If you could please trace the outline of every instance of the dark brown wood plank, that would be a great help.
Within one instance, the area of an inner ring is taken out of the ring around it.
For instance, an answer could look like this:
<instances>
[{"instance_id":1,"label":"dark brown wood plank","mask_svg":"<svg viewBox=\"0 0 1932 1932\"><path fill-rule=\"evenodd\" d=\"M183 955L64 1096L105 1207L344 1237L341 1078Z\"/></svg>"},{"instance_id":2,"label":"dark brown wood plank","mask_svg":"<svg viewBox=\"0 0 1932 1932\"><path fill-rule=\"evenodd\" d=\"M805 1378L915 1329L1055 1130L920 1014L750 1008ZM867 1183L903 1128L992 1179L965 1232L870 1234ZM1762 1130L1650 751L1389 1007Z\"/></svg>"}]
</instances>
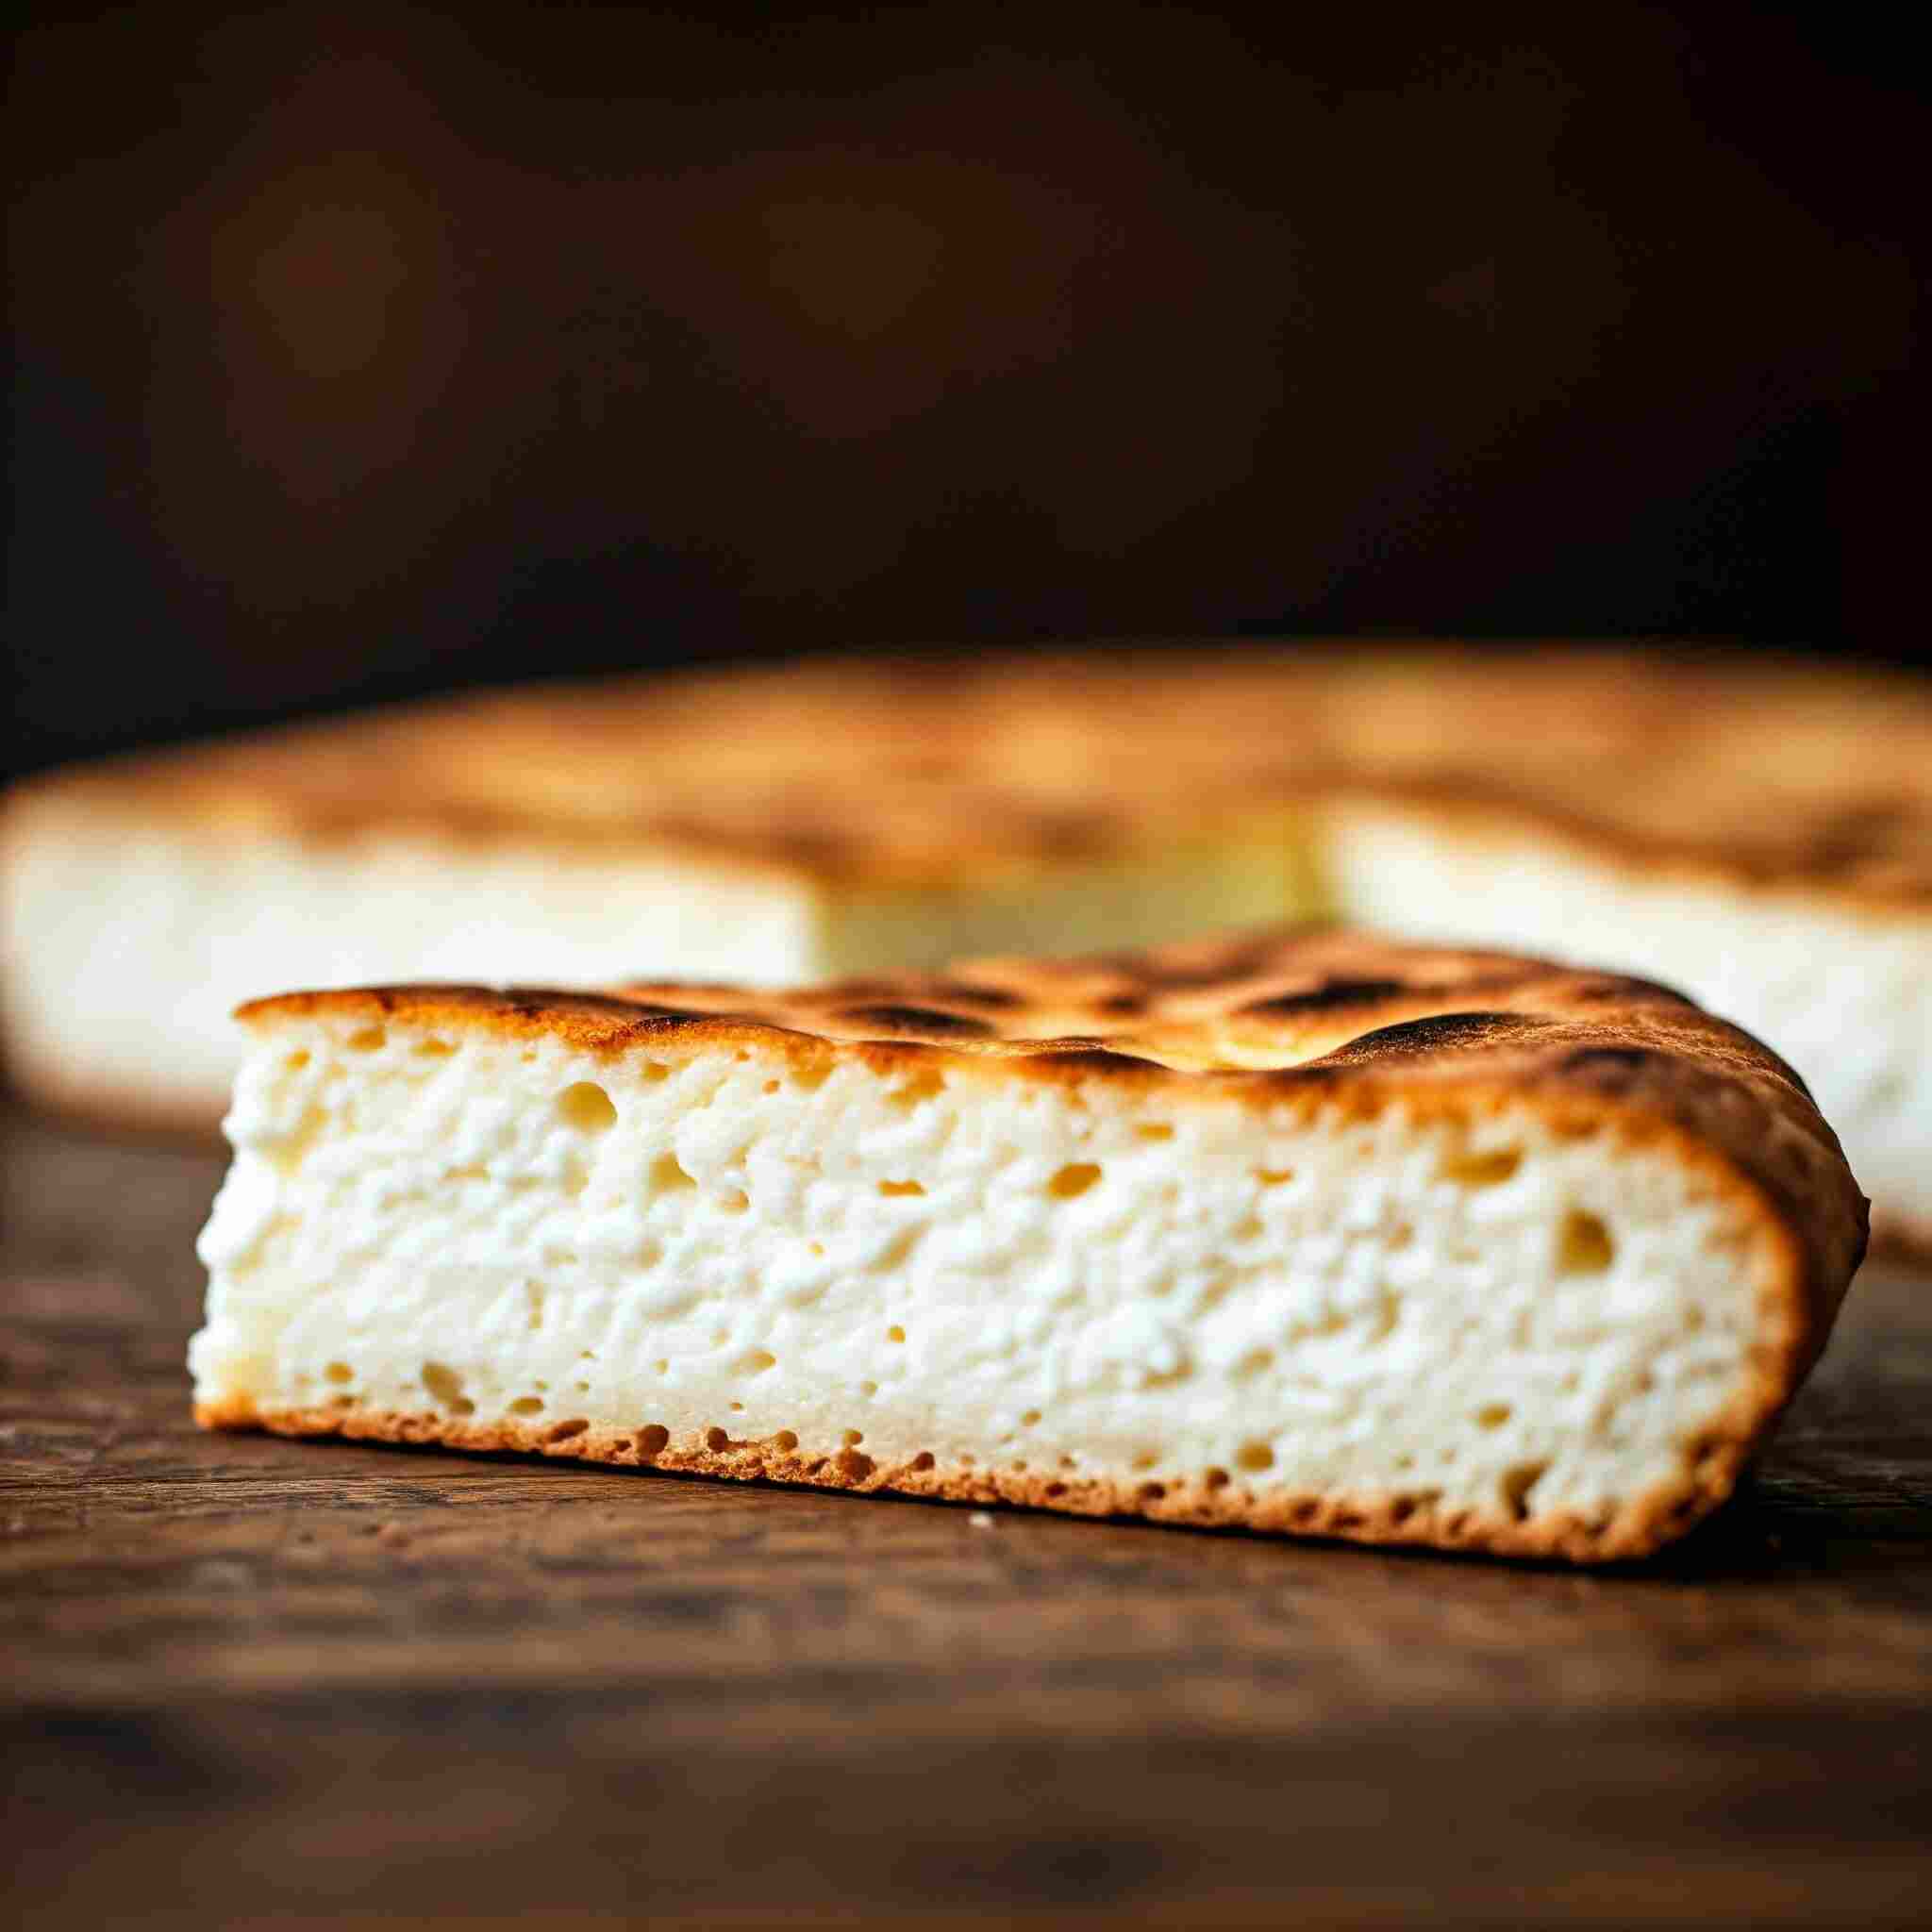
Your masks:
<instances>
[{"instance_id":1,"label":"dark brown wood plank","mask_svg":"<svg viewBox=\"0 0 1932 1932\"><path fill-rule=\"evenodd\" d=\"M1861 1281L1834 1348L1747 1494L1688 1548L1640 1573L1594 1575L1116 1524L800 1492L508 1459L198 1434L188 1421L181 1357L202 1286L191 1243L221 1169L214 1155L95 1141L13 1117L0 1123L0 1723L9 1783L0 1865L12 1915L29 1925L325 1924L364 1917L553 1924L629 1919L971 1922L1022 1913L1076 1925L1109 1910L1177 1924L1864 1924L1911 1922L1932 1890L1932 1284L1875 1273Z\"/></svg>"}]
</instances>

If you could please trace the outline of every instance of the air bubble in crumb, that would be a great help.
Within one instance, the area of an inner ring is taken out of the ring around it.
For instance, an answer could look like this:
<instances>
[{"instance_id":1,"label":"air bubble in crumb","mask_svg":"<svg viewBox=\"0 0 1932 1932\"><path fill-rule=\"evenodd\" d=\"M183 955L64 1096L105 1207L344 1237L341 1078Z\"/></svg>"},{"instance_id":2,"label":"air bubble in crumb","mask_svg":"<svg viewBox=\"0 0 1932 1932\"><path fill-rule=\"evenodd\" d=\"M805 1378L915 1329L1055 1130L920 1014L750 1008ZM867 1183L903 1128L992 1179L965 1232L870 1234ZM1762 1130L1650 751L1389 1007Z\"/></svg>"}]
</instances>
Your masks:
<instances>
[{"instance_id":1,"label":"air bubble in crumb","mask_svg":"<svg viewBox=\"0 0 1932 1932\"><path fill-rule=\"evenodd\" d=\"M325 1373L329 1381L340 1384L347 1383L353 1380L353 1371L347 1364L338 1361L327 1363Z\"/></svg>"},{"instance_id":2,"label":"air bubble in crumb","mask_svg":"<svg viewBox=\"0 0 1932 1932\"><path fill-rule=\"evenodd\" d=\"M653 1194L696 1187L696 1181L683 1167L674 1152L666 1150L653 1160L649 1173L649 1186Z\"/></svg>"},{"instance_id":3,"label":"air bubble in crumb","mask_svg":"<svg viewBox=\"0 0 1932 1932\"><path fill-rule=\"evenodd\" d=\"M422 1367L421 1377L424 1386L433 1397L457 1415L469 1415L475 1412L475 1403L464 1394L460 1376L446 1365L437 1362L427 1362Z\"/></svg>"},{"instance_id":4,"label":"air bubble in crumb","mask_svg":"<svg viewBox=\"0 0 1932 1932\"><path fill-rule=\"evenodd\" d=\"M1521 1150L1512 1148L1482 1153L1466 1153L1446 1160L1441 1170L1442 1177L1467 1189L1479 1190L1501 1185L1512 1178L1520 1168L1523 1157Z\"/></svg>"},{"instance_id":5,"label":"air bubble in crumb","mask_svg":"<svg viewBox=\"0 0 1932 1932\"><path fill-rule=\"evenodd\" d=\"M1546 1461L1535 1461L1517 1465L1505 1472L1500 1484L1502 1499L1515 1520L1523 1521L1530 1514L1530 1495L1549 1467Z\"/></svg>"},{"instance_id":6,"label":"air bubble in crumb","mask_svg":"<svg viewBox=\"0 0 1932 1932\"><path fill-rule=\"evenodd\" d=\"M1252 1441L1242 1444L1236 1458L1238 1466L1244 1471L1257 1473L1273 1468L1275 1460L1272 1448L1266 1442Z\"/></svg>"},{"instance_id":7,"label":"air bubble in crumb","mask_svg":"<svg viewBox=\"0 0 1932 1932\"><path fill-rule=\"evenodd\" d=\"M359 1029L350 1035L346 1042L350 1049L359 1052L368 1052L379 1049L386 1044L387 1036L384 1028L379 1025L371 1025Z\"/></svg>"},{"instance_id":8,"label":"air bubble in crumb","mask_svg":"<svg viewBox=\"0 0 1932 1932\"><path fill-rule=\"evenodd\" d=\"M1102 1169L1095 1163L1070 1163L1058 1171L1048 1184L1048 1193L1056 1199L1074 1199L1089 1191L1101 1178Z\"/></svg>"},{"instance_id":9,"label":"air bubble in crumb","mask_svg":"<svg viewBox=\"0 0 1932 1932\"><path fill-rule=\"evenodd\" d=\"M1586 1211L1573 1209L1564 1217L1559 1241L1558 1266L1564 1274L1593 1274L1607 1271L1614 1257L1614 1244L1607 1226L1600 1217Z\"/></svg>"},{"instance_id":10,"label":"air bubble in crumb","mask_svg":"<svg viewBox=\"0 0 1932 1932\"><path fill-rule=\"evenodd\" d=\"M573 1084L558 1095L557 1105L558 1112L564 1122L575 1130L588 1134L603 1134L617 1121L617 1110L607 1091L597 1083L585 1081Z\"/></svg>"}]
</instances>

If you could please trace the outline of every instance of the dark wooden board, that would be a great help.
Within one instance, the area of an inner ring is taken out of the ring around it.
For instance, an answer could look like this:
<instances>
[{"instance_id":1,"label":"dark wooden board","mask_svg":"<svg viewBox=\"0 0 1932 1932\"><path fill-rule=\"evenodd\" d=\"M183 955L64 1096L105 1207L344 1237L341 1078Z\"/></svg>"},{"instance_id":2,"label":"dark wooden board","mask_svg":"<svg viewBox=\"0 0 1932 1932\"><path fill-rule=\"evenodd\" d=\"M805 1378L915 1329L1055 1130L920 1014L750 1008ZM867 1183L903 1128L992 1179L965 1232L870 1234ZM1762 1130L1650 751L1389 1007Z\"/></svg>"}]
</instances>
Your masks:
<instances>
[{"instance_id":1,"label":"dark wooden board","mask_svg":"<svg viewBox=\"0 0 1932 1932\"><path fill-rule=\"evenodd\" d=\"M0 1119L0 1725L8 1782L0 1865L9 1920L32 1927L410 1923L1034 1923L1860 1925L1913 1923L1932 1912L1932 1284L1869 1272L1828 1357L1747 1493L1679 1555L1641 1573L1592 1574L1003 1513L502 1459L198 1434L188 1421L182 1355L202 1286L191 1245L221 1168L211 1154L112 1143L9 1116Z\"/></svg>"}]
</instances>

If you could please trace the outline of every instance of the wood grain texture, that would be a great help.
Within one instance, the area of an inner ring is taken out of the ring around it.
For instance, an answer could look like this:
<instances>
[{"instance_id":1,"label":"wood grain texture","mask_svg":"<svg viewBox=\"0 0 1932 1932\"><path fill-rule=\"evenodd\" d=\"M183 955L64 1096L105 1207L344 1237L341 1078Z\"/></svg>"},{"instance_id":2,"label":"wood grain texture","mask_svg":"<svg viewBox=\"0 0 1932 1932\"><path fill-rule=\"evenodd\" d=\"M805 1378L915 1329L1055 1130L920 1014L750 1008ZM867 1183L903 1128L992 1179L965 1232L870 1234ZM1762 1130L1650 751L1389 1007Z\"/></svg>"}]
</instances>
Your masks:
<instances>
[{"instance_id":1,"label":"wood grain texture","mask_svg":"<svg viewBox=\"0 0 1932 1932\"><path fill-rule=\"evenodd\" d=\"M6 1916L25 1927L373 1924L380 1919L487 1925L1032 1923L1866 1925L1912 1923L1932 1887L1932 1284L1867 1271L1823 1365L1748 1492L1671 1559L1637 1572L1594 1576L1165 1529L946 1507L432 1453L202 1435L190 1424L181 1354L201 1293L192 1242L221 1165L206 1154L110 1144L8 1117L0 1123L0 1743L8 1775L0 1859Z\"/></svg>"}]
</instances>

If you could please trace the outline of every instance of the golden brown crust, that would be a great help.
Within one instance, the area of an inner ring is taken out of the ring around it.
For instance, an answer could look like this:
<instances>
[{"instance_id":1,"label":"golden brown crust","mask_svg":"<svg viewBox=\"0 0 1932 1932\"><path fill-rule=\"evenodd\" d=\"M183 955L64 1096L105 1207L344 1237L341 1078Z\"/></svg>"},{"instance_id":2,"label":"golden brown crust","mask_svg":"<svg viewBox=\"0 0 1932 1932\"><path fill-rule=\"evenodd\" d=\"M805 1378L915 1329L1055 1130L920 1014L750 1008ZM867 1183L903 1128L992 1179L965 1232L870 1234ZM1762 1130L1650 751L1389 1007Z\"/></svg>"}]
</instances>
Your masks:
<instances>
[{"instance_id":1,"label":"golden brown crust","mask_svg":"<svg viewBox=\"0 0 1932 1932\"><path fill-rule=\"evenodd\" d=\"M1644 1555L1719 1503L1814 1360L1865 1246L1866 1204L1797 1075L1757 1042L1660 986L1493 953L1420 948L1357 934L1319 931L1242 936L1090 959L968 961L944 974L874 977L779 995L712 987L644 986L588 995L422 986L282 995L241 1009L255 1026L311 1018L558 1039L604 1057L682 1058L710 1049L776 1053L799 1062L857 1058L884 1074L941 1071L950 1079L1042 1080L1076 1090L1100 1082L1163 1108L1228 1099L1274 1112L1373 1114L1398 1103L1414 1117L1468 1121L1501 1110L1529 1108L1558 1133L1610 1135L1618 1144L1662 1143L1726 1203L1761 1300L1749 1381L1690 1453L1681 1481L1631 1502L1609 1523L1465 1511L1444 1520L1418 1497L1320 1498L1257 1490L1215 1473L1181 1473L1141 1484L1062 1480L1019 1471L933 1467L877 1470L863 1457L803 1463L762 1443L674 1444L641 1458L633 1435L317 1409L263 1414L204 1411L209 1426L247 1426L652 1462L655 1466L1111 1514L1591 1560Z\"/></svg>"},{"instance_id":2,"label":"golden brown crust","mask_svg":"<svg viewBox=\"0 0 1932 1932\"><path fill-rule=\"evenodd\" d=\"M1524 1557L1599 1563L1643 1557L1677 1537L1728 1497L1756 1438L1720 1427L1699 1440L1679 1480L1642 1493L1604 1518L1543 1511L1516 1522L1497 1508L1441 1508L1426 1495L1339 1496L1255 1488L1221 1470L1128 1482L956 1463L942 1466L927 1454L887 1467L854 1450L816 1457L779 1447L779 1439L731 1440L723 1430L681 1441L645 1421L630 1430L596 1429L570 1419L553 1424L472 1424L436 1412L368 1412L316 1407L258 1412L250 1406L200 1404L196 1422L207 1429L264 1429L277 1434L441 1446L470 1452L509 1452L744 1480L757 1479L867 1493L884 1491L963 1504L1007 1504L1086 1516L1136 1516L1158 1522Z\"/></svg>"},{"instance_id":3,"label":"golden brown crust","mask_svg":"<svg viewBox=\"0 0 1932 1932\"><path fill-rule=\"evenodd\" d=\"M1932 686L1902 675L1826 673L1773 659L1670 658L1630 650L1474 652L1445 645L1368 650L1252 646L957 660L827 661L703 675L536 688L381 711L53 774L17 791L12 806L186 819L209 836L538 841L553 851L700 859L842 891L1020 876L1238 831L1264 834L1270 813L1360 791L1436 812L1509 813L1633 865L1706 873L1752 889L1776 883L1832 903L1924 915L1932 906Z\"/></svg>"}]
</instances>

